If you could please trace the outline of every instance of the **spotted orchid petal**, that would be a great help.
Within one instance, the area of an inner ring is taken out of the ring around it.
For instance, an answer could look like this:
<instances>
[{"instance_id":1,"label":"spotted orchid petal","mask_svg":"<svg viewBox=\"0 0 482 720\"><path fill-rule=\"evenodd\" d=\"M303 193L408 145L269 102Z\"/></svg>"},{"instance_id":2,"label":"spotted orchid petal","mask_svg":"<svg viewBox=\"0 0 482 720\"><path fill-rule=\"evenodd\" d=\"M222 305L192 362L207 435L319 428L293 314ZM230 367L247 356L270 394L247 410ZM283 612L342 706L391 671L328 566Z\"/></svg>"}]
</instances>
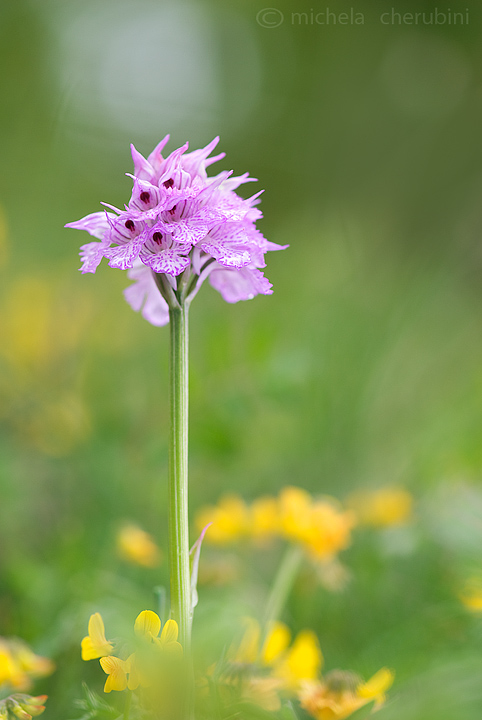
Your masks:
<instances>
[{"instance_id":1,"label":"spotted orchid petal","mask_svg":"<svg viewBox=\"0 0 482 720\"><path fill-rule=\"evenodd\" d=\"M229 303L235 303L239 301L251 299L260 294L268 295L272 293L272 285L263 274L260 270L245 267L237 271L218 266L213 268L209 275L210 283L222 296L225 301Z\"/></svg>"},{"instance_id":2,"label":"spotted orchid petal","mask_svg":"<svg viewBox=\"0 0 482 720\"><path fill-rule=\"evenodd\" d=\"M93 213L77 221L71 223L67 223L65 227L82 230L86 230L91 235L99 239L103 240L106 233L109 231L110 225L109 221L117 217L112 213L108 213L104 211Z\"/></svg>"},{"instance_id":3,"label":"spotted orchid petal","mask_svg":"<svg viewBox=\"0 0 482 720\"><path fill-rule=\"evenodd\" d=\"M171 236L165 235L156 230L144 244L140 253L140 258L143 263L147 265L156 273L165 273L169 275L176 276L184 271L190 263L190 259L186 253L189 253L190 246L181 245L174 241Z\"/></svg>"}]
</instances>

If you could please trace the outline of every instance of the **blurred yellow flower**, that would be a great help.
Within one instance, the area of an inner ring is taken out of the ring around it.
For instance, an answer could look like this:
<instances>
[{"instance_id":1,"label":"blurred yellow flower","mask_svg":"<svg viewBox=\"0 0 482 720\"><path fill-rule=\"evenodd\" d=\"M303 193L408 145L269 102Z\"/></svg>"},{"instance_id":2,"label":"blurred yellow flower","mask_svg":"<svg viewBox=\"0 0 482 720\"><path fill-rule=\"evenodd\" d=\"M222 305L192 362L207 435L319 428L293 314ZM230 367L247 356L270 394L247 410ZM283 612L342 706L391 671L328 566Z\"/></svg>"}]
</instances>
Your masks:
<instances>
[{"instance_id":1,"label":"blurred yellow flower","mask_svg":"<svg viewBox=\"0 0 482 720\"><path fill-rule=\"evenodd\" d=\"M361 524L379 528L404 525L411 520L413 509L413 496L403 488L393 487L385 487L378 490L367 492L356 492L349 496L347 500L349 507L353 509Z\"/></svg>"},{"instance_id":2,"label":"blurred yellow flower","mask_svg":"<svg viewBox=\"0 0 482 720\"><path fill-rule=\"evenodd\" d=\"M32 374L48 370L53 371L65 361L66 356L79 346L92 311L92 303L84 291L79 297L79 292L70 288L66 298L65 288L50 277L47 281L35 275L23 275L18 277L7 287L0 309L0 327L3 341L0 349L0 353L7 359L18 380L30 379Z\"/></svg>"},{"instance_id":3,"label":"blurred yellow flower","mask_svg":"<svg viewBox=\"0 0 482 720\"><path fill-rule=\"evenodd\" d=\"M79 348L94 307L90 297L56 279L51 274L47 280L32 274L13 277L2 289L0 301L0 366L0 387L1 411L21 438L44 454L56 457L66 456L88 436L91 430L90 414L79 390L83 382Z\"/></svg>"},{"instance_id":4,"label":"blurred yellow flower","mask_svg":"<svg viewBox=\"0 0 482 720\"><path fill-rule=\"evenodd\" d=\"M237 540L248 532L249 528L249 512L245 503L238 495L230 494L221 498L216 506L207 506L200 509L197 514L196 519L196 525L200 532L210 523L212 523L208 530L206 536L212 543L227 544Z\"/></svg>"},{"instance_id":5,"label":"blurred yellow flower","mask_svg":"<svg viewBox=\"0 0 482 720\"><path fill-rule=\"evenodd\" d=\"M228 655L230 660L236 664L245 665L250 665L258 662L265 666L269 666L273 664L285 650L288 646L291 638L291 634L288 628L284 623L278 622L273 622L261 648L261 629L259 623L253 618L247 617L243 619L243 624L245 628L243 635L239 644L233 644Z\"/></svg>"},{"instance_id":6,"label":"blurred yellow flower","mask_svg":"<svg viewBox=\"0 0 482 720\"><path fill-rule=\"evenodd\" d=\"M482 578L478 577L472 577L466 581L463 591L459 595L460 600L467 609L476 614L482 613Z\"/></svg>"},{"instance_id":7,"label":"blurred yellow flower","mask_svg":"<svg viewBox=\"0 0 482 720\"><path fill-rule=\"evenodd\" d=\"M358 696L367 700L376 700L375 705L377 706L385 702L386 697L385 696L386 691L392 686L394 678L394 672L386 668L382 668L366 682L358 685L356 691Z\"/></svg>"},{"instance_id":8,"label":"blurred yellow flower","mask_svg":"<svg viewBox=\"0 0 482 720\"><path fill-rule=\"evenodd\" d=\"M33 679L50 675L56 667L50 659L35 654L26 643L17 639L10 639L0 638L0 687L7 686L20 690L27 690L31 687Z\"/></svg>"},{"instance_id":9,"label":"blurred yellow flower","mask_svg":"<svg viewBox=\"0 0 482 720\"><path fill-rule=\"evenodd\" d=\"M83 661L100 658L104 656L109 656L113 648L113 644L106 640L104 624L101 616L98 612L90 616L88 627L88 636L84 637L81 643L81 654Z\"/></svg>"},{"instance_id":10,"label":"blurred yellow flower","mask_svg":"<svg viewBox=\"0 0 482 720\"><path fill-rule=\"evenodd\" d=\"M285 689L294 692L299 688L301 683L305 681L314 680L318 675L321 669L323 662L323 656L316 635L310 630L302 630L296 637L293 643L275 665L273 669L273 674L281 680Z\"/></svg>"},{"instance_id":11,"label":"blurred yellow flower","mask_svg":"<svg viewBox=\"0 0 482 720\"><path fill-rule=\"evenodd\" d=\"M342 512L329 502L320 500L314 503L309 512L309 526L304 544L309 554L315 559L320 560L332 557L340 551L348 547L351 541L351 531L355 523L355 518L352 512L348 511Z\"/></svg>"},{"instance_id":12,"label":"blurred yellow flower","mask_svg":"<svg viewBox=\"0 0 482 720\"><path fill-rule=\"evenodd\" d=\"M137 525L129 523L123 526L119 531L116 539L118 552L121 557L131 563L151 568L158 567L161 561L161 551L150 535Z\"/></svg>"},{"instance_id":13,"label":"blurred yellow flower","mask_svg":"<svg viewBox=\"0 0 482 720\"><path fill-rule=\"evenodd\" d=\"M350 544L352 527L355 523L355 517L352 512L342 511L332 499L314 500L308 492L300 488L291 486L283 488L278 497L263 496L257 499L249 506L237 495L224 496L216 506L201 508L197 515L196 524L200 530L209 522L213 523L206 536L209 541L220 544L227 544L243 538L251 538L258 543L277 536L302 545L311 557L317 560L330 558Z\"/></svg>"},{"instance_id":14,"label":"blurred yellow flower","mask_svg":"<svg viewBox=\"0 0 482 720\"><path fill-rule=\"evenodd\" d=\"M308 492L296 487L286 487L281 492L279 498L281 532L285 538L294 542L301 543L313 558L319 560L330 558L350 544L351 538L351 530L355 522L353 513L339 510L335 501L330 499L314 500Z\"/></svg>"},{"instance_id":15,"label":"blurred yellow flower","mask_svg":"<svg viewBox=\"0 0 482 720\"><path fill-rule=\"evenodd\" d=\"M336 670L330 672L320 681L303 683L299 694L300 706L317 720L343 720L368 703L374 701L374 709L378 708L385 700L385 693L392 685L394 676L392 672L386 668L382 668L367 683L362 683L355 673Z\"/></svg>"},{"instance_id":16,"label":"blurred yellow flower","mask_svg":"<svg viewBox=\"0 0 482 720\"><path fill-rule=\"evenodd\" d=\"M270 539L279 532L279 525L280 521L279 514L279 506L278 502L275 498L268 496L263 496L253 501L249 510L250 514L249 521L249 534L256 540L262 542Z\"/></svg>"},{"instance_id":17,"label":"blurred yellow flower","mask_svg":"<svg viewBox=\"0 0 482 720\"><path fill-rule=\"evenodd\" d=\"M257 663L271 669L270 676L279 680L279 687L289 691L296 690L302 680L310 680L316 678L322 665L323 659L316 635L310 630L300 631L290 647L291 634L289 628L282 622L273 622L261 647L261 629L257 621L251 618L244 618L244 624L246 629L239 645L231 648L229 655L231 661L240 665L253 665Z\"/></svg>"},{"instance_id":18,"label":"blurred yellow flower","mask_svg":"<svg viewBox=\"0 0 482 720\"><path fill-rule=\"evenodd\" d=\"M227 665L225 671L221 676L218 689L228 703L232 698L232 693L238 693L240 698L245 702L252 702L267 711L278 711L281 706L279 692L282 688L282 681L271 674L265 675L259 674L259 666L270 668L286 648L290 640L290 630L282 623L274 622L261 648L261 629L259 623L252 618L247 617L243 619L244 631L240 641L232 644L227 654ZM209 674L214 673L214 665L210 670Z\"/></svg>"},{"instance_id":19,"label":"blurred yellow flower","mask_svg":"<svg viewBox=\"0 0 482 720\"><path fill-rule=\"evenodd\" d=\"M308 492L298 487L288 486L281 491L279 495L279 505L280 527L281 532L286 538L298 542L304 542L309 534L310 518L310 512L312 504L312 497Z\"/></svg>"},{"instance_id":20,"label":"blurred yellow flower","mask_svg":"<svg viewBox=\"0 0 482 720\"><path fill-rule=\"evenodd\" d=\"M281 702L279 696L279 692L281 688L281 683L277 678L270 677L250 676L242 678L242 693L243 700L250 702L269 712L275 712L281 709Z\"/></svg>"},{"instance_id":21,"label":"blurred yellow flower","mask_svg":"<svg viewBox=\"0 0 482 720\"><path fill-rule=\"evenodd\" d=\"M265 641L261 653L261 661L265 666L273 665L288 647L291 639L291 634L289 628L282 622L277 621L273 623Z\"/></svg>"}]
</instances>

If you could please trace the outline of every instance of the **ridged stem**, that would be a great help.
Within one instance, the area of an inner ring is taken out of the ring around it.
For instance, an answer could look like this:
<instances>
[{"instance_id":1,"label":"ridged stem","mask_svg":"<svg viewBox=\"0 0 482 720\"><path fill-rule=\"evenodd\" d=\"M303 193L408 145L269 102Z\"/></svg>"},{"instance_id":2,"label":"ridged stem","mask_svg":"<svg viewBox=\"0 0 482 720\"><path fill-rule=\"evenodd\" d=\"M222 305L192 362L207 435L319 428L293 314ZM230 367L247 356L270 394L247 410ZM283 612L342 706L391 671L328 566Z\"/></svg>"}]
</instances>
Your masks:
<instances>
[{"instance_id":1,"label":"ridged stem","mask_svg":"<svg viewBox=\"0 0 482 720\"><path fill-rule=\"evenodd\" d=\"M191 642L191 598L190 575L188 507L188 304L183 304L178 307L170 308L170 431L169 458L169 555L171 615L178 624L180 635L179 639L184 649L184 653L189 657Z\"/></svg>"}]
</instances>

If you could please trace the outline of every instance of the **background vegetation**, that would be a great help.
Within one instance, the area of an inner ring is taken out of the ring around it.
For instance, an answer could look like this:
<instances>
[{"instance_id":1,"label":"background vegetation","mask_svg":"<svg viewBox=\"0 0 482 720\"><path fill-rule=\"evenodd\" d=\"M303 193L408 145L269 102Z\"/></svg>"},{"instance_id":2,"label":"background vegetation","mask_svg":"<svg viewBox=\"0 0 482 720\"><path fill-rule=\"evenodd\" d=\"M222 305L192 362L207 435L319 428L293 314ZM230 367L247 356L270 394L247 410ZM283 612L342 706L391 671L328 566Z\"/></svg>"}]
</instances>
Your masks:
<instances>
[{"instance_id":1,"label":"background vegetation","mask_svg":"<svg viewBox=\"0 0 482 720\"><path fill-rule=\"evenodd\" d=\"M261 228L266 237L291 249L270 256L267 271L275 294L230 307L207 286L191 308L191 505L193 510L231 490L249 500L291 484L342 499L355 490L400 484L415 496L414 520L402 529L356 531L352 547L342 556L352 578L345 592L330 593L305 572L298 582L284 617L294 631L309 626L318 632L328 667L352 668L367 677L384 664L396 669L397 681L380 719L475 720L482 709L482 624L458 600L466 578L481 571L482 509L482 336L481 14L476 2L468 2L468 25L381 24L387 3L356 1L364 25L292 23L292 13L313 10L306 0L275 0L285 22L265 28L256 20L264 2L129 0L3 0L0 6L0 184L0 635L19 635L56 662L58 671L36 689L49 694L48 718L73 717L71 699L80 695L82 678L100 689L99 671L80 662L79 646L90 613L99 610L111 625L128 622L153 602L152 587L167 582L166 563L157 571L129 567L116 556L115 535L122 520L136 521L166 546L167 392L168 331L150 326L123 301L125 274L102 267L94 277L77 274L80 235L62 226L100 208L100 200L119 206L128 199L129 141L145 154L168 131L173 149L188 139L194 149L219 134L227 157L216 167L250 172L265 190ZM222 627L228 635L238 614L263 602L276 557L245 548L222 555L237 569L237 579L221 587L202 586L197 631L201 643ZM396 12L435 11L434 2L400 3ZM351 12L341 0L331 0L330 12ZM220 557L207 550L206 563Z\"/></svg>"}]
</instances>

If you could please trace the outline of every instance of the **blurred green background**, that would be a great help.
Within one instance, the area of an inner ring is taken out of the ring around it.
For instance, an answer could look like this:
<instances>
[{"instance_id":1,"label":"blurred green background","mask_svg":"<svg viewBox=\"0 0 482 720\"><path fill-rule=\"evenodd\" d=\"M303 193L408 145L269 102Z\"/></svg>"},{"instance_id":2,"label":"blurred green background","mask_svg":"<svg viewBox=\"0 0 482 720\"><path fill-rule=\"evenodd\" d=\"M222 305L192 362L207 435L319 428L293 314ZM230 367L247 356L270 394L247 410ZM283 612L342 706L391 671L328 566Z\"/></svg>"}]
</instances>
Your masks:
<instances>
[{"instance_id":1,"label":"blurred green background","mask_svg":"<svg viewBox=\"0 0 482 720\"><path fill-rule=\"evenodd\" d=\"M482 244L482 13L478 3L353 2L360 24L339 24L338 15L352 8L341 0L324 3L278 0L268 14L261 2L126 0L1 0L0 5L0 426L0 635L19 635L56 661L58 671L35 689L49 693L48 718L74 717L71 699L80 695L82 678L101 688L100 671L80 662L79 647L90 613L99 609L111 625L153 604L152 586L168 581L165 562L160 572L126 567L115 555L115 534L122 519L138 522L166 547L167 399L168 330L151 327L124 302L125 274L102 266L94 276L79 275L77 252L85 237L62 226L100 208L100 200L119 206L130 197L130 141L145 155L169 131L172 150L188 139L195 149L219 134L226 156L215 168L250 172L264 189L260 227L268 239L291 247L268 257L267 273L275 294L230 307L207 285L193 304L191 315L191 510L233 489L249 500L292 484L342 499L353 490L401 484L415 496L415 520L401 534L359 531L343 559L353 578L346 592L332 595L305 576L297 585L284 618L295 631L308 626L318 631L328 667L352 668L368 676L384 664L396 669L397 682L381 718L479 720L482 709L482 623L462 606L457 596L467 576L482 571ZM263 601L272 566L244 550L245 571L237 587L201 588L198 632L204 638L221 618L228 628L238 606ZM445 24L414 24L415 13L434 14L444 13Z\"/></svg>"}]
</instances>

